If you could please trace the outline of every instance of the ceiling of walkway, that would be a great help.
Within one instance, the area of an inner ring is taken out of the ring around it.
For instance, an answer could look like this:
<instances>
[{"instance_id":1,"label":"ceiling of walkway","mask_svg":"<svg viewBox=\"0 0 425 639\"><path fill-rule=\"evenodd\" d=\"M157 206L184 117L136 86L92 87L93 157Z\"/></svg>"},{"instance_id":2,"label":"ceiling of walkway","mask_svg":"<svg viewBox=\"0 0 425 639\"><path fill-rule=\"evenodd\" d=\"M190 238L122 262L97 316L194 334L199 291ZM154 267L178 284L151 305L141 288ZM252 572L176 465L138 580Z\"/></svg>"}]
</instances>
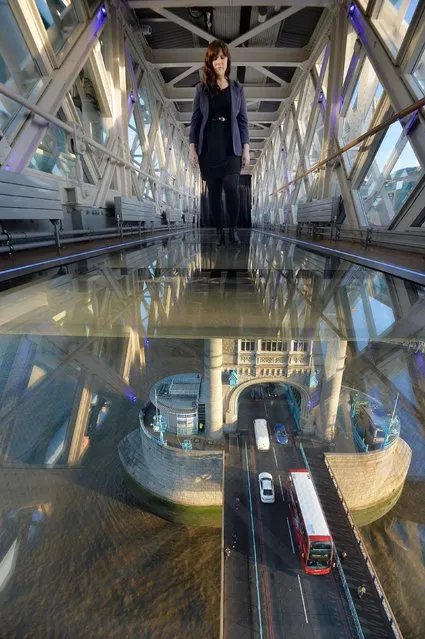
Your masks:
<instances>
[{"instance_id":1,"label":"ceiling of walkway","mask_svg":"<svg viewBox=\"0 0 425 639\"><path fill-rule=\"evenodd\" d=\"M291 0L283 5L269 5L264 2L245 2L243 6L236 6L239 0L217 0L213 6L206 0L200 0L196 7L189 8L183 0L130 0L129 4L135 10L146 44L146 57L160 72L163 78L165 95L174 102L180 119L188 129L196 83L200 82L205 51L209 41L222 38L230 47L232 59L232 77L245 85L250 125L251 150L254 161L258 157L271 130L271 126L278 118L284 103L290 96L297 73L308 61L319 21L327 4L327 0Z\"/></svg>"}]
</instances>

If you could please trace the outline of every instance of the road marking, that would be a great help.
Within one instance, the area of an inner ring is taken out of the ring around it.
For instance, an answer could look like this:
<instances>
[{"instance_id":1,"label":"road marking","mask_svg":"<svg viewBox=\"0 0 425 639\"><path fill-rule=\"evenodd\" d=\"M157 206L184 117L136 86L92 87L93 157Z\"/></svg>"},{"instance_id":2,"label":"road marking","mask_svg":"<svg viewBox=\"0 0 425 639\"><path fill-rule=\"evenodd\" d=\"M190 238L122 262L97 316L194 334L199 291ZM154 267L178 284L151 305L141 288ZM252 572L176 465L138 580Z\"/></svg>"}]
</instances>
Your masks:
<instances>
[{"instance_id":1,"label":"road marking","mask_svg":"<svg viewBox=\"0 0 425 639\"><path fill-rule=\"evenodd\" d=\"M254 556L254 560L256 580L257 601L258 611L259 629L259 633L260 639L264 638L263 637L262 619L261 608L259 582L257 559L256 543L255 539L254 518L253 516L252 499L249 472L249 464L247 446L245 441L245 452L246 456L247 472L248 488L250 508L251 526L252 537Z\"/></svg>"},{"instance_id":2,"label":"road marking","mask_svg":"<svg viewBox=\"0 0 425 639\"><path fill-rule=\"evenodd\" d=\"M278 475L279 482L282 496L282 501L285 502L284 492L283 489L280 475Z\"/></svg>"},{"instance_id":3,"label":"road marking","mask_svg":"<svg viewBox=\"0 0 425 639\"><path fill-rule=\"evenodd\" d=\"M276 465L277 468L278 466L278 464L276 455L274 445L272 448L275 461Z\"/></svg>"},{"instance_id":4,"label":"road marking","mask_svg":"<svg viewBox=\"0 0 425 639\"><path fill-rule=\"evenodd\" d=\"M290 523L288 517L287 518L287 523L290 537L292 549L294 554L295 554L295 551L293 541L290 525Z\"/></svg>"},{"instance_id":5,"label":"road marking","mask_svg":"<svg viewBox=\"0 0 425 639\"><path fill-rule=\"evenodd\" d=\"M308 620L306 608L304 598L303 592L301 584L300 576L298 575L297 574L298 578L301 595L304 611L306 621L307 625L309 623Z\"/></svg>"}]
</instances>

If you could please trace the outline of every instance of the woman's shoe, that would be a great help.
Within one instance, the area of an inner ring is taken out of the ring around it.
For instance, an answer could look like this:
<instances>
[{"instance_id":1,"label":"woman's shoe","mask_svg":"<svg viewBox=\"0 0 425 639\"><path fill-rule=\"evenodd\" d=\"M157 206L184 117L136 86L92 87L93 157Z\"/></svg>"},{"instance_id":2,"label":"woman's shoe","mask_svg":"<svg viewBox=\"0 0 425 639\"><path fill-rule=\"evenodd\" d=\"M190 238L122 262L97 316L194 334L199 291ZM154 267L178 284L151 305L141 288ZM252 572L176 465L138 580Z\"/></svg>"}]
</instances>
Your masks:
<instances>
[{"instance_id":1,"label":"woman's shoe","mask_svg":"<svg viewBox=\"0 0 425 639\"><path fill-rule=\"evenodd\" d=\"M236 232L235 228L230 228L229 231L229 238L230 244L237 246L239 246L241 243L239 238Z\"/></svg>"},{"instance_id":2,"label":"woman's shoe","mask_svg":"<svg viewBox=\"0 0 425 639\"><path fill-rule=\"evenodd\" d=\"M224 246L226 243L225 238L225 234L223 229L218 229L217 232L216 245L219 246Z\"/></svg>"}]
</instances>

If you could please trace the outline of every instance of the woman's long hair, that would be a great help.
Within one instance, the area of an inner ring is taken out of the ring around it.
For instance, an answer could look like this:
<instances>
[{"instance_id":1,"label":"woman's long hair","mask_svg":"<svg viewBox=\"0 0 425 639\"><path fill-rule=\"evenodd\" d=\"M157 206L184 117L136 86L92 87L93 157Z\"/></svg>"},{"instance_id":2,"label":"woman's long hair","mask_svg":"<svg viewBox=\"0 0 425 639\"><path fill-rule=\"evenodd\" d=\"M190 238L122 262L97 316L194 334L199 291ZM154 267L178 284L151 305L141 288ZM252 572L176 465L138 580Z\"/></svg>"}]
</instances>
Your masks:
<instances>
[{"instance_id":1,"label":"woman's long hair","mask_svg":"<svg viewBox=\"0 0 425 639\"><path fill-rule=\"evenodd\" d=\"M218 56L221 51L226 58L227 56L227 68L225 74L226 78L229 82L229 78L231 69L231 58L228 46L222 40L213 40L208 47L205 56L203 70L203 83L209 92L213 94L218 92L217 79L212 63Z\"/></svg>"}]
</instances>

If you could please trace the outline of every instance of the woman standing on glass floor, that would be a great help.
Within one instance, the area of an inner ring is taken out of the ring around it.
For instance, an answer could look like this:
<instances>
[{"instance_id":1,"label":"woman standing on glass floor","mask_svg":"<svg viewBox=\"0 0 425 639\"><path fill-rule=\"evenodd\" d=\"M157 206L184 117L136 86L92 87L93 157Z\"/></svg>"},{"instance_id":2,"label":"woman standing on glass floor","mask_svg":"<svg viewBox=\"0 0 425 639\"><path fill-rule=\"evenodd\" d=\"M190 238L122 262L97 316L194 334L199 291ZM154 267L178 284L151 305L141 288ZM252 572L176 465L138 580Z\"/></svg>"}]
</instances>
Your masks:
<instances>
[{"instance_id":1,"label":"woman standing on glass floor","mask_svg":"<svg viewBox=\"0 0 425 639\"><path fill-rule=\"evenodd\" d=\"M232 244L240 244L236 231L239 214L240 203L239 192L239 179L241 168L249 165L249 140L247 110L243 86L239 82L230 80L231 62L230 53L226 44L218 39L209 44L204 60L203 73L203 80L196 88L190 127L190 151L189 158L193 168L199 164L202 178L207 184L210 216L217 230L217 245L225 245L225 236L223 226L222 191L224 190L229 227L229 239Z\"/></svg>"}]
</instances>

